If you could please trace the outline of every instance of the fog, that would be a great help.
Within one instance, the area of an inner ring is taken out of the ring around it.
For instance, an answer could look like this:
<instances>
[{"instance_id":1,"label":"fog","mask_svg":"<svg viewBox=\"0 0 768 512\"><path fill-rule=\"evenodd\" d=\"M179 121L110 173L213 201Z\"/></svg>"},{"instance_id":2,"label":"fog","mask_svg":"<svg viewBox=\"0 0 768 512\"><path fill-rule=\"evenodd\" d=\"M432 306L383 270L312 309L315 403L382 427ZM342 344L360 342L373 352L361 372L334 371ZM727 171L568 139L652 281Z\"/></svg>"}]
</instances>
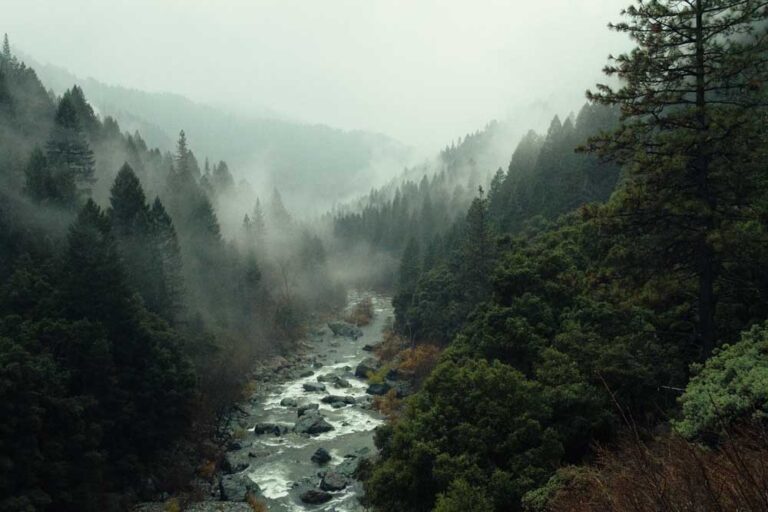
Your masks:
<instances>
[{"instance_id":1,"label":"fog","mask_svg":"<svg viewBox=\"0 0 768 512\"><path fill-rule=\"evenodd\" d=\"M171 91L202 102L243 112L387 134L429 155L462 134L474 131L492 119L512 120L522 128L542 129L551 116L577 109L584 100L583 91L597 81L609 51L618 52L628 47L626 39L605 29L607 22L616 19L625 2L612 0L579 1L576 9L573 0L544 0L539 2L339 0L321 2L229 0L112 0L3 0L2 29L10 34L16 47L41 61L65 67L79 76L97 78L103 82L151 91Z\"/></svg>"}]
</instances>

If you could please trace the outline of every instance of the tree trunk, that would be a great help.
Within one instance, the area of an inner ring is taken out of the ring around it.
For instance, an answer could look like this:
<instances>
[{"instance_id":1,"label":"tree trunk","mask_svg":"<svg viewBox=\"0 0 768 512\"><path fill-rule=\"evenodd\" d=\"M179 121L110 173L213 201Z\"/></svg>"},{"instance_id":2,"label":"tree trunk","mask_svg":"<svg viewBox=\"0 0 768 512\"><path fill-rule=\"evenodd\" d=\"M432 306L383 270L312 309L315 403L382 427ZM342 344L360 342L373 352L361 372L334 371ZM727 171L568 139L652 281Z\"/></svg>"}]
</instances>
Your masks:
<instances>
[{"instance_id":1,"label":"tree trunk","mask_svg":"<svg viewBox=\"0 0 768 512\"><path fill-rule=\"evenodd\" d=\"M696 85L696 111L698 136L697 151L693 164L699 198L707 208L702 218L697 260L698 286L698 339L702 352L702 359L708 358L714 349L715 339L715 319L716 299L714 291L715 274L715 254L709 242L710 233L715 229L714 222L715 199L710 190L708 177L710 164L710 158L707 151L707 135L708 129L706 87L706 77L703 16L703 0L696 0L696 43L695 47Z\"/></svg>"}]
</instances>

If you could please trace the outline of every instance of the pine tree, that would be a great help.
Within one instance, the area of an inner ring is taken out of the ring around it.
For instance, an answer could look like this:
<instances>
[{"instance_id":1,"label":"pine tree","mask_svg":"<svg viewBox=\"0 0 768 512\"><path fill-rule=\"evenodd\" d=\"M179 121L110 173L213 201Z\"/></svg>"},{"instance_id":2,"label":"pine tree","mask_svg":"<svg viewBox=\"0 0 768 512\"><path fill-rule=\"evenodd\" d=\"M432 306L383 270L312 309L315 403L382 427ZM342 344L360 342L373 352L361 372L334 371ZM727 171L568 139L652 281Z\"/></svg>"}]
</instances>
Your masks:
<instances>
[{"instance_id":1,"label":"pine tree","mask_svg":"<svg viewBox=\"0 0 768 512\"><path fill-rule=\"evenodd\" d=\"M80 211L68 234L68 247L65 257L66 278L63 288L65 302L72 319L86 318L96 321L101 321L112 331L119 331L123 320L131 313L129 292L117 247L110 230L109 219L92 199L88 199Z\"/></svg>"},{"instance_id":2,"label":"pine tree","mask_svg":"<svg viewBox=\"0 0 768 512\"><path fill-rule=\"evenodd\" d=\"M111 188L110 202L111 206L109 213L112 226L117 236L126 236L145 235L148 231L148 209L144 192L140 182L130 165L126 162L119 171Z\"/></svg>"},{"instance_id":3,"label":"pine tree","mask_svg":"<svg viewBox=\"0 0 768 512\"><path fill-rule=\"evenodd\" d=\"M460 266L462 286L466 291L468 300L473 303L480 300L487 293L490 280L490 274L494 250L488 214L488 201L484 196L482 186L479 190L479 196L474 199L467 214L463 232Z\"/></svg>"},{"instance_id":4,"label":"pine tree","mask_svg":"<svg viewBox=\"0 0 768 512\"><path fill-rule=\"evenodd\" d=\"M617 201L615 217L625 219L624 225L646 264L652 262L658 268L671 268L677 280L695 279L697 325L694 333L704 357L711 353L718 335L715 320L718 299L715 288L726 270L722 254L739 249L729 243L738 238L738 225L754 217L754 209L742 207L766 189L756 163L765 159L755 151L765 147L764 114L768 43L765 20L768 10L768 2L755 0L653 0L639 1L622 12L628 20L611 26L615 30L626 33L638 44L630 53L619 55L605 70L608 76L617 76L623 85L617 89L601 84L587 96L595 102L622 107L622 126L615 132L593 140L588 148L627 165L627 181Z\"/></svg>"},{"instance_id":5,"label":"pine tree","mask_svg":"<svg viewBox=\"0 0 768 512\"><path fill-rule=\"evenodd\" d=\"M413 303L414 295L422 269L420 253L420 246L416 238L410 237L401 258L399 272L397 292L393 298L393 304L396 310L395 324L399 332L405 333L412 336L412 329L409 320L408 312L410 307Z\"/></svg>"},{"instance_id":6,"label":"pine tree","mask_svg":"<svg viewBox=\"0 0 768 512\"><path fill-rule=\"evenodd\" d=\"M167 213L159 198L155 198L149 213L151 231L155 253L158 257L159 269L160 271L155 283L155 293L153 301L156 312L171 322L179 319L183 308L183 295L182 258L176 232L171 218Z\"/></svg>"},{"instance_id":7,"label":"pine tree","mask_svg":"<svg viewBox=\"0 0 768 512\"><path fill-rule=\"evenodd\" d=\"M47 159L53 170L54 175L62 173L75 182L79 193L88 196L95 181L94 174L95 169L93 153L84 135L71 94L65 94L59 103L56 113L54 127L46 146Z\"/></svg>"},{"instance_id":8,"label":"pine tree","mask_svg":"<svg viewBox=\"0 0 768 512\"><path fill-rule=\"evenodd\" d=\"M32 199L41 203L47 203L68 208L76 206L77 200L77 188L74 175L66 170L59 167L53 167L41 149L35 148L32 152L25 170L25 177L24 192Z\"/></svg>"}]
</instances>

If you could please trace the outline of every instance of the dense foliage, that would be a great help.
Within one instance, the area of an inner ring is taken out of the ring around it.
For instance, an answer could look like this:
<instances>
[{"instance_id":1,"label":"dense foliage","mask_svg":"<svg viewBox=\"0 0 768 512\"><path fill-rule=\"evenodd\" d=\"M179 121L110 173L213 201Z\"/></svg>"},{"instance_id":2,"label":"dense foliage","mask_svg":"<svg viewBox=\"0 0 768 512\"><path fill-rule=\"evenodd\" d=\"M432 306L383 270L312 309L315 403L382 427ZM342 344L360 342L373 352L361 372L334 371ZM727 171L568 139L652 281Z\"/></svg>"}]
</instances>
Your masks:
<instances>
[{"instance_id":1,"label":"dense foliage","mask_svg":"<svg viewBox=\"0 0 768 512\"><path fill-rule=\"evenodd\" d=\"M345 295L329 278L322 242L298 224L271 217L258 219L258 232L237 227L232 241L225 240L214 206L234 182L225 162L200 168L181 131L175 155L148 149L138 134L123 134L113 118L99 118L76 86L58 98L48 94L32 70L13 57L7 38L0 58L0 407L0 511L89 511L124 510L137 493L150 499L193 476L184 465L193 462L171 454L181 442L211 436L214 424L237 397L248 369L256 357L284 351L300 332L303 312L309 307L334 307ZM304 289L282 280L287 270L298 281L309 275ZM269 240L262 236L267 224L275 231Z\"/></svg>"},{"instance_id":2,"label":"dense foliage","mask_svg":"<svg viewBox=\"0 0 768 512\"><path fill-rule=\"evenodd\" d=\"M445 229L435 242L412 231L403 246L396 304L396 330L414 343L439 343L448 346L435 369L395 422L380 431L377 441L382 453L366 482L366 499L376 510L466 510L470 502L482 510L547 510L546 497L571 480L554 476L560 466L590 462L596 442L612 443L623 429L650 430L672 416L683 415L677 426L687 436L715 443L730 424L764 418L764 329L748 330L739 342L720 351L695 375L678 406L678 393L688 382L691 364L707 360L716 346L738 341L740 333L768 318L766 259L766 186L762 155L768 146L763 127L766 77L765 2L702 0L696 2L642 1L624 11L627 19L614 27L631 35L639 48L618 57L606 71L622 79L619 91L603 85L589 98L621 112L618 126L610 108L587 106L574 124L554 122L545 141L531 133L518 147L508 171L494 176L486 196L481 189L464 217ZM633 501L642 510L674 510L644 499L655 495L621 491L620 455L599 478L610 483L610 506ZM637 482L652 484L666 459L635 459ZM730 454L708 456L676 439L687 459L716 466ZM749 482L749 465L731 474L733 485ZM672 479L679 496L684 501L686 481ZM721 496L712 503L745 502L737 496ZM693 488L697 503L708 498L705 489ZM705 486L705 478L688 483ZM572 154L579 145L586 154Z\"/></svg>"}]
</instances>

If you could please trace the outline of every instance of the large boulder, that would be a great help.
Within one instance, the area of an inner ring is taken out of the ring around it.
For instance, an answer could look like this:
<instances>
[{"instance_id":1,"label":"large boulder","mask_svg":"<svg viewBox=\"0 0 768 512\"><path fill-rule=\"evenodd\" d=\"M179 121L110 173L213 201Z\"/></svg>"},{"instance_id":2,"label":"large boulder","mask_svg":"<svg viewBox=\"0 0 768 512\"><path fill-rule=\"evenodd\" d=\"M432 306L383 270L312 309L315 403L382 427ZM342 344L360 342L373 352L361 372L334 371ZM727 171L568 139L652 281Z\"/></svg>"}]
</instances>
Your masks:
<instances>
[{"instance_id":1,"label":"large boulder","mask_svg":"<svg viewBox=\"0 0 768 512\"><path fill-rule=\"evenodd\" d=\"M280 405L284 407L297 407L298 403L296 399L290 397L286 397L281 400Z\"/></svg>"},{"instance_id":2,"label":"large boulder","mask_svg":"<svg viewBox=\"0 0 768 512\"><path fill-rule=\"evenodd\" d=\"M372 395L384 395L392 388L388 383L384 382L385 383L378 383L370 384L365 392Z\"/></svg>"},{"instance_id":3,"label":"large boulder","mask_svg":"<svg viewBox=\"0 0 768 512\"><path fill-rule=\"evenodd\" d=\"M326 421L324 417L317 413L308 413L299 418L294 427L294 431L301 434L316 435L333 430L335 427Z\"/></svg>"},{"instance_id":4,"label":"large boulder","mask_svg":"<svg viewBox=\"0 0 768 512\"><path fill-rule=\"evenodd\" d=\"M325 491L313 489L310 489L301 494L300 497L301 501L307 504L322 504L327 502L332 499L332 495Z\"/></svg>"},{"instance_id":5,"label":"large boulder","mask_svg":"<svg viewBox=\"0 0 768 512\"><path fill-rule=\"evenodd\" d=\"M311 457L311 460L316 463L321 465L325 464L331 460L331 455L325 448L319 447L314 453Z\"/></svg>"},{"instance_id":6,"label":"large boulder","mask_svg":"<svg viewBox=\"0 0 768 512\"><path fill-rule=\"evenodd\" d=\"M254 434L258 435L271 434L277 436L284 434L288 429L284 426L272 423L259 423L254 426Z\"/></svg>"},{"instance_id":7,"label":"large boulder","mask_svg":"<svg viewBox=\"0 0 768 512\"><path fill-rule=\"evenodd\" d=\"M320 383L304 383L302 387L305 391L310 392L323 392L326 390L326 386L324 384Z\"/></svg>"},{"instance_id":8,"label":"large boulder","mask_svg":"<svg viewBox=\"0 0 768 512\"><path fill-rule=\"evenodd\" d=\"M347 395L343 396L337 395L325 395L321 400L321 402L329 404L337 403L341 403L349 405L353 405L356 403L356 399L352 396Z\"/></svg>"},{"instance_id":9,"label":"large boulder","mask_svg":"<svg viewBox=\"0 0 768 512\"><path fill-rule=\"evenodd\" d=\"M244 473L229 475L222 476L219 482L220 501L232 501L239 502L246 501L249 496L257 497L261 492L259 486L254 482Z\"/></svg>"},{"instance_id":10,"label":"large boulder","mask_svg":"<svg viewBox=\"0 0 768 512\"><path fill-rule=\"evenodd\" d=\"M346 322L331 322L327 324L335 336L341 336L349 338L355 340L363 335L362 331L356 326Z\"/></svg>"},{"instance_id":11,"label":"large boulder","mask_svg":"<svg viewBox=\"0 0 768 512\"><path fill-rule=\"evenodd\" d=\"M374 373L380 368L381 364L377 359L370 357L365 359L357 365L354 375L359 378L367 378L370 373Z\"/></svg>"},{"instance_id":12,"label":"large boulder","mask_svg":"<svg viewBox=\"0 0 768 512\"><path fill-rule=\"evenodd\" d=\"M320 485L320 488L325 491L335 492L343 490L347 485L348 481L344 476L338 473L334 472L327 472L322 478Z\"/></svg>"}]
</instances>

